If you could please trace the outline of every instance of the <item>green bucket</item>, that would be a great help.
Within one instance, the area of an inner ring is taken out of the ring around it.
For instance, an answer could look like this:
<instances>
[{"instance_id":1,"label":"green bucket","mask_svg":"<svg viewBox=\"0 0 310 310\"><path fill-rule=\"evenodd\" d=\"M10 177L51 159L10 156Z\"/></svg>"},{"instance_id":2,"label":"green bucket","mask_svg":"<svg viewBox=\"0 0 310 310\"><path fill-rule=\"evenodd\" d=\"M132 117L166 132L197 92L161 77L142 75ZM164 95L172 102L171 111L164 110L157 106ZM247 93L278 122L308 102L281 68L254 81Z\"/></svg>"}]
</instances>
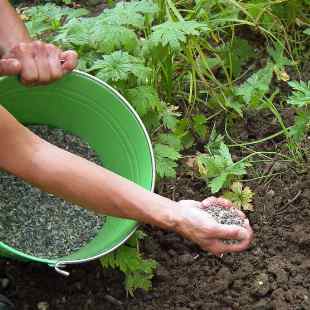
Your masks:
<instances>
[{"instance_id":1,"label":"green bucket","mask_svg":"<svg viewBox=\"0 0 310 310\"><path fill-rule=\"evenodd\" d=\"M30 88L25 87L18 82L17 78L9 77L0 80L0 103L21 122L25 124L42 124L60 128L77 135L89 143L99 156L104 167L140 185L149 191L153 191L155 179L155 169L154 158L151 143L146 130L140 118L127 101L117 92L107 84L92 76L82 72L75 71L61 80L50 85ZM124 243L134 232L139 224L135 221L108 216L105 225L92 241L78 251L69 256L63 257L53 260L44 259L26 254L0 242L0 252L2 256L47 264L55 268L58 272L67 275L67 271L61 270L67 265L91 261L109 253Z\"/></svg>"}]
</instances>

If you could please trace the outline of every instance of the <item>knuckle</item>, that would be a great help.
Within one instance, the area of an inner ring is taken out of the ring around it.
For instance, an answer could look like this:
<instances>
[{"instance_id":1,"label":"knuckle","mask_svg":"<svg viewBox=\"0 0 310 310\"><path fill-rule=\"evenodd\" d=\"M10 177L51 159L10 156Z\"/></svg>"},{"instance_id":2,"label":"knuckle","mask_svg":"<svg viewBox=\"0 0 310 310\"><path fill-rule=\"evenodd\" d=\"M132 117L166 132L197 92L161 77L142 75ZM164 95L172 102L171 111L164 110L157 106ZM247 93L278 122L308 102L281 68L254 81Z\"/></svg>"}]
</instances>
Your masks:
<instances>
[{"instance_id":1,"label":"knuckle","mask_svg":"<svg viewBox=\"0 0 310 310\"><path fill-rule=\"evenodd\" d=\"M13 50L15 51L19 51L23 53L27 52L29 49L29 45L26 43L21 43L17 45Z\"/></svg>"},{"instance_id":2,"label":"knuckle","mask_svg":"<svg viewBox=\"0 0 310 310\"><path fill-rule=\"evenodd\" d=\"M39 47L43 46L43 42L39 40L37 40L33 42L33 45L37 47Z\"/></svg>"},{"instance_id":3,"label":"knuckle","mask_svg":"<svg viewBox=\"0 0 310 310\"><path fill-rule=\"evenodd\" d=\"M32 84L36 82L37 82L38 79L36 75L28 74L26 75L22 75L21 77L25 84Z\"/></svg>"},{"instance_id":4,"label":"knuckle","mask_svg":"<svg viewBox=\"0 0 310 310\"><path fill-rule=\"evenodd\" d=\"M50 44L46 44L46 49L50 52L58 50L56 49L58 48L54 45L49 43Z\"/></svg>"}]
</instances>

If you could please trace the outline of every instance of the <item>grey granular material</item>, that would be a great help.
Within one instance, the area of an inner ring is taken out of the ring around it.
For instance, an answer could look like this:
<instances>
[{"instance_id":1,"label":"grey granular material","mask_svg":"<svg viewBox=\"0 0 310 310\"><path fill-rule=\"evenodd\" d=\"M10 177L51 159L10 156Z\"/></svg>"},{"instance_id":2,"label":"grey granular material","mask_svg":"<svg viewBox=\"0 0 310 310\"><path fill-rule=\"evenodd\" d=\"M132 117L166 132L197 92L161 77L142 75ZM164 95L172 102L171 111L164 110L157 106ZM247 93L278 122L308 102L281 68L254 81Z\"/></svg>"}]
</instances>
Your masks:
<instances>
[{"instance_id":1,"label":"grey granular material","mask_svg":"<svg viewBox=\"0 0 310 310\"><path fill-rule=\"evenodd\" d=\"M96 214L92 212L65 201L28 184L22 180L5 172L0 172L0 241L28 254L43 258L57 258L68 255L86 245L90 240L94 238L99 230L103 227L105 220L105 216ZM55 129L44 126L29 126L30 129L46 140L60 147L94 162L100 163L99 159L89 145L76 136L67 133L60 129Z\"/></svg>"},{"instance_id":2,"label":"grey granular material","mask_svg":"<svg viewBox=\"0 0 310 310\"><path fill-rule=\"evenodd\" d=\"M244 219L241 218L236 210L232 208L224 208L220 206L212 205L205 209L205 211L211 215L219 224L230 225L244 226ZM224 243L231 244L237 243L240 241L236 240L224 240Z\"/></svg>"},{"instance_id":3,"label":"grey granular material","mask_svg":"<svg viewBox=\"0 0 310 310\"><path fill-rule=\"evenodd\" d=\"M239 215L237 211L232 208L224 208L220 206L217 206L213 205L215 206L210 206L204 210L207 212L220 224L233 225L243 226L244 222L244 221Z\"/></svg>"}]
</instances>

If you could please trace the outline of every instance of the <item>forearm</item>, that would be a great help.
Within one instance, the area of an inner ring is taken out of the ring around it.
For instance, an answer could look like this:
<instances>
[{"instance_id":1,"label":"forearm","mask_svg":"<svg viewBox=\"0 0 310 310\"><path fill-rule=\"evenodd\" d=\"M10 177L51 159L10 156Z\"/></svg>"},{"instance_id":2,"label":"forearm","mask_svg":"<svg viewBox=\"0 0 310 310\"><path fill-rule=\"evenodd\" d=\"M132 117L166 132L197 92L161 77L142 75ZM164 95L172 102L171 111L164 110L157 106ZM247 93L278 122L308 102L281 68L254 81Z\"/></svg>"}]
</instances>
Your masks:
<instances>
[{"instance_id":1,"label":"forearm","mask_svg":"<svg viewBox=\"0 0 310 310\"><path fill-rule=\"evenodd\" d=\"M15 10L7 0L0 0L0 57L6 53L19 43L23 42L27 42L31 41L30 37L24 24L17 14Z\"/></svg>"},{"instance_id":2,"label":"forearm","mask_svg":"<svg viewBox=\"0 0 310 310\"><path fill-rule=\"evenodd\" d=\"M38 185L45 190L56 194L79 205L89 208L101 213L127 218L135 219L141 222L151 224L165 228L173 228L175 224L172 215L176 213L175 211L176 204L170 200L147 191L133 183L95 164L89 162L81 158L57 148L52 145L45 143L38 152L34 158L34 167L36 171L36 175L31 174L27 177L34 183Z\"/></svg>"},{"instance_id":3,"label":"forearm","mask_svg":"<svg viewBox=\"0 0 310 310\"><path fill-rule=\"evenodd\" d=\"M0 167L22 178L46 191L82 206L104 214L131 219L169 229L175 229L177 224L176 218L178 214L176 203L168 199L147 191L133 183L95 164L58 148L37 137L21 125L8 113L2 108L2 123L8 124L0 131L3 135L0 144Z\"/></svg>"}]
</instances>

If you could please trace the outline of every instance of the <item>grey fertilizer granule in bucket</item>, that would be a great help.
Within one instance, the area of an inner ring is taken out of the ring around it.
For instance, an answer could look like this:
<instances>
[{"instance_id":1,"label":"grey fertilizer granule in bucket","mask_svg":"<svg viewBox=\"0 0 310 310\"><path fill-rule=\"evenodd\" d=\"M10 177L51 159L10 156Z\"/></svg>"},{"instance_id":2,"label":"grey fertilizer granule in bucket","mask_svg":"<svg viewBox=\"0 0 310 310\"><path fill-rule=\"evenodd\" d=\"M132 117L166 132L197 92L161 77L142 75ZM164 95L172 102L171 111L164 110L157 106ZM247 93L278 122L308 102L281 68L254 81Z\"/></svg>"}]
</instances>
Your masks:
<instances>
[{"instance_id":1,"label":"grey fertilizer granule in bucket","mask_svg":"<svg viewBox=\"0 0 310 310\"><path fill-rule=\"evenodd\" d=\"M89 241L95 237L97 233L104 225L105 217L92 212L67 202L48 193L43 192L37 188L30 185L18 178L5 172L0 171L0 241L23 252L37 257L46 258L57 258L68 255L86 245ZM70 152L100 164L95 152L88 145L79 138L73 135L67 133L60 129L55 129L44 126L28 126L31 130L46 140Z\"/></svg>"}]
</instances>

